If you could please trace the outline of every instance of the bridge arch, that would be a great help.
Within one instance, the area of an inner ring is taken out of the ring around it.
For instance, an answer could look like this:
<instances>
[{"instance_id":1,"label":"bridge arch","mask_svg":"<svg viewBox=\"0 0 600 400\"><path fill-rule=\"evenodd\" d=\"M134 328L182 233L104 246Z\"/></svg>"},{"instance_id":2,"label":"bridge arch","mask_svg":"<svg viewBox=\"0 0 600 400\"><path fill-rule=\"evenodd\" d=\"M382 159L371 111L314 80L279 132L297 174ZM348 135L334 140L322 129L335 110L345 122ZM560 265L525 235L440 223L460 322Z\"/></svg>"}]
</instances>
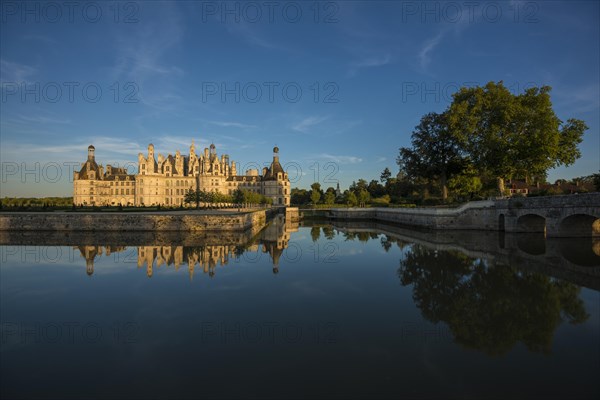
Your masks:
<instances>
[{"instance_id":1,"label":"bridge arch","mask_svg":"<svg viewBox=\"0 0 600 400\"><path fill-rule=\"evenodd\" d=\"M537 214L525 214L517 218L517 232L546 232L546 220L544 217Z\"/></svg>"},{"instance_id":2,"label":"bridge arch","mask_svg":"<svg viewBox=\"0 0 600 400\"><path fill-rule=\"evenodd\" d=\"M593 236L600 237L600 218L587 214L573 214L561 220L559 227L560 236L565 237L580 237Z\"/></svg>"},{"instance_id":3,"label":"bridge arch","mask_svg":"<svg viewBox=\"0 0 600 400\"><path fill-rule=\"evenodd\" d=\"M505 216L503 213L499 215L498 220L498 227L499 231L505 231Z\"/></svg>"}]
</instances>

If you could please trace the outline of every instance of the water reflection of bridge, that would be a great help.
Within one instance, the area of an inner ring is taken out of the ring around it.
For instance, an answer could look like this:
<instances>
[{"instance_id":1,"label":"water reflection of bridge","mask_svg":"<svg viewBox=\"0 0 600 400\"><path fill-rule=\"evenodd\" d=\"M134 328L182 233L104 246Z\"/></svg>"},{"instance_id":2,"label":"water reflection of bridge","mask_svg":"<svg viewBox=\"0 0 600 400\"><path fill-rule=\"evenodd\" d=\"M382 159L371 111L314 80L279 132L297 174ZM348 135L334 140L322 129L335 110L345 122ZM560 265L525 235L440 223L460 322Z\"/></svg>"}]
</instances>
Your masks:
<instances>
[{"instance_id":1,"label":"water reflection of bridge","mask_svg":"<svg viewBox=\"0 0 600 400\"><path fill-rule=\"evenodd\" d=\"M474 259L486 259L493 264L509 265L572 282L579 285L600 291L600 238L546 238L544 234L467 231L429 231L409 229L382 223L335 222L334 227L343 232L375 232L386 235L389 240L394 240L404 245L415 243L436 250L457 250Z\"/></svg>"},{"instance_id":2,"label":"water reflection of bridge","mask_svg":"<svg viewBox=\"0 0 600 400\"><path fill-rule=\"evenodd\" d=\"M216 274L217 267L227 266L231 259L237 259L247 252L260 252L264 254L268 254L273 266L273 273L279 273L279 261L283 251L288 247L290 233L298 230L298 223L286 222L282 215L275 217L273 221L256 236L239 235L230 237L226 236L216 237L208 235L193 241L188 240L181 244L164 244L163 240L151 244L135 246L85 245L75 246L86 261L86 273L91 276L94 272L94 260L102 255L109 256L114 253L126 253L127 249L135 251L135 260L138 268L145 268L147 277L153 277L155 269L163 267L173 267L176 271L183 265L187 266L189 278L193 279L194 274L198 269L212 277ZM134 259L134 254L126 254L123 259L131 261ZM112 241L117 240L116 236L112 234ZM252 256L251 260L261 259Z\"/></svg>"}]
</instances>

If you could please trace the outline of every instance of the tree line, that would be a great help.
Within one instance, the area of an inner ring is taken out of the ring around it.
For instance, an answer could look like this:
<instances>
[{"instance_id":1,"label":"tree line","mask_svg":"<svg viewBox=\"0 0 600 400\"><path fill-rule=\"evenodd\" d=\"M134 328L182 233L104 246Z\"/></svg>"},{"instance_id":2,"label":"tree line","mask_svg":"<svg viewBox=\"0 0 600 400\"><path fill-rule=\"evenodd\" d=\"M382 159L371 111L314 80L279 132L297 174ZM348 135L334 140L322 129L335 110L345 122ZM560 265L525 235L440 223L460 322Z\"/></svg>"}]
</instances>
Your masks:
<instances>
[{"instance_id":1,"label":"tree line","mask_svg":"<svg viewBox=\"0 0 600 400\"><path fill-rule=\"evenodd\" d=\"M63 207L71 207L73 203L73 197L54 197L32 198L10 197L5 197L0 200L0 209L5 207L8 208L23 208L27 207L36 208Z\"/></svg>"},{"instance_id":2,"label":"tree line","mask_svg":"<svg viewBox=\"0 0 600 400\"><path fill-rule=\"evenodd\" d=\"M185 193L184 200L185 204L194 204L196 208L199 208L201 204L210 205L219 204L234 204L271 205L273 200L270 198L259 193L244 189L237 189L230 195L198 189L190 189Z\"/></svg>"}]
</instances>

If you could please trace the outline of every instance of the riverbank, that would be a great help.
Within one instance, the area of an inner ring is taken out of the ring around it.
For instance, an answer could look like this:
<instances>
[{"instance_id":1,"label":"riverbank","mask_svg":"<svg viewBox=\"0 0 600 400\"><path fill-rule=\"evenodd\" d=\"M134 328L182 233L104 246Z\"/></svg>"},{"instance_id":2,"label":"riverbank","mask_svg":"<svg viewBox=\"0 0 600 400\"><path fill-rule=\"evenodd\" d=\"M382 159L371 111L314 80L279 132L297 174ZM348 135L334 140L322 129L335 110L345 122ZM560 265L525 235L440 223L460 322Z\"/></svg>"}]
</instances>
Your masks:
<instances>
[{"instance_id":1,"label":"riverbank","mask_svg":"<svg viewBox=\"0 0 600 400\"><path fill-rule=\"evenodd\" d=\"M267 219L279 211L275 209L245 211L233 210L192 210L161 212L138 212L134 213L120 212L100 213L96 212L84 213L52 212L38 212L22 213L0 212L0 231L85 231L89 232L104 231L120 231L139 232L160 231L164 232L173 231L195 232L200 231L235 231L260 230L266 225Z\"/></svg>"}]
</instances>

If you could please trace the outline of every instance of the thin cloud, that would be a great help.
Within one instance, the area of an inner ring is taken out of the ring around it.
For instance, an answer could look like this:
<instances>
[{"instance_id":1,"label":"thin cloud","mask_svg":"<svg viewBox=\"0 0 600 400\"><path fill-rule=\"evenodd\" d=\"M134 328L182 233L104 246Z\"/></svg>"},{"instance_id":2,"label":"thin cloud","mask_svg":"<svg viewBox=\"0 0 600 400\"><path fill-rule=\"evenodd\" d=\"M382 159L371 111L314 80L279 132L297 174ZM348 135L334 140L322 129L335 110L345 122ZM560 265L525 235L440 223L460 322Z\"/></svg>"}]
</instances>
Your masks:
<instances>
[{"instance_id":1,"label":"thin cloud","mask_svg":"<svg viewBox=\"0 0 600 400\"><path fill-rule=\"evenodd\" d=\"M265 38L263 34L259 32L260 24L234 23L236 24L226 24L227 31L233 36L240 37L251 45L270 50L275 50L292 51L290 49Z\"/></svg>"},{"instance_id":2,"label":"thin cloud","mask_svg":"<svg viewBox=\"0 0 600 400\"><path fill-rule=\"evenodd\" d=\"M363 162L362 158L354 156L342 155L335 155L324 153L317 155L317 158L328 160L332 161L339 164L355 164Z\"/></svg>"},{"instance_id":3,"label":"thin cloud","mask_svg":"<svg viewBox=\"0 0 600 400\"><path fill-rule=\"evenodd\" d=\"M431 54L435 48L440 42L443 36L441 32L431 39L427 40L423 45L420 50L418 54L419 64L423 69L427 68L431 61Z\"/></svg>"},{"instance_id":4,"label":"thin cloud","mask_svg":"<svg viewBox=\"0 0 600 400\"><path fill-rule=\"evenodd\" d=\"M232 127L244 129L255 128L258 126L241 123L233 121L207 121L211 124L223 127Z\"/></svg>"},{"instance_id":5,"label":"thin cloud","mask_svg":"<svg viewBox=\"0 0 600 400\"><path fill-rule=\"evenodd\" d=\"M325 117L317 116L311 116L306 118L305 118L299 122L292 126L292 129L299 132L306 133L313 127L321 123L330 117L324 116Z\"/></svg>"},{"instance_id":6,"label":"thin cloud","mask_svg":"<svg viewBox=\"0 0 600 400\"><path fill-rule=\"evenodd\" d=\"M379 57L368 57L350 64L350 68L348 72L348 76L351 77L356 75L360 69L370 68L383 66L389 64L391 61L391 57L389 53Z\"/></svg>"},{"instance_id":7,"label":"thin cloud","mask_svg":"<svg viewBox=\"0 0 600 400\"><path fill-rule=\"evenodd\" d=\"M36 68L23 64L12 62L2 59L0 59L0 81L3 84L10 82L19 83L23 82L30 83L27 79L37 72Z\"/></svg>"},{"instance_id":8,"label":"thin cloud","mask_svg":"<svg viewBox=\"0 0 600 400\"><path fill-rule=\"evenodd\" d=\"M41 115L33 116L25 116L20 114L16 116L22 121L29 123L52 124L70 124L72 123L71 119L56 118L40 116Z\"/></svg>"}]
</instances>

